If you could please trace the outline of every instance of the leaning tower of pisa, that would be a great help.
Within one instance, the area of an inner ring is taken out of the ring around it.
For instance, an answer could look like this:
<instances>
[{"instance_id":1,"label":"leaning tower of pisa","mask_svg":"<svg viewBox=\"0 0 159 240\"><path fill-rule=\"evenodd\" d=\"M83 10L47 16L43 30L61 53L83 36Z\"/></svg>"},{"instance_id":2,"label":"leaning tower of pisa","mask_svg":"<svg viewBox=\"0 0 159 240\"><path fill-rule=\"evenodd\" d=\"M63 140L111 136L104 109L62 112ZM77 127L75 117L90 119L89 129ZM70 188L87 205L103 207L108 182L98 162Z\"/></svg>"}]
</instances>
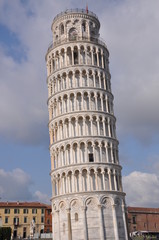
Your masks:
<instances>
[{"instance_id":1,"label":"leaning tower of pisa","mask_svg":"<svg viewBox=\"0 0 159 240\"><path fill-rule=\"evenodd\" d=\"M52 194L53 236L54 240L128 240L125 210L125 195L122 190L121 169L118 154L118 141L116 137L116 120L113 109L113 95L111 91L111 76L109 70L109 53L106 44L100 39L99 35L100 23L97 16L88 10L75 9L65 11L57 15L54 19L51 27L53 34L53 41L49 47L46 55L47 69L48 99L50 146Z\"/></svg>"}]
</instances>

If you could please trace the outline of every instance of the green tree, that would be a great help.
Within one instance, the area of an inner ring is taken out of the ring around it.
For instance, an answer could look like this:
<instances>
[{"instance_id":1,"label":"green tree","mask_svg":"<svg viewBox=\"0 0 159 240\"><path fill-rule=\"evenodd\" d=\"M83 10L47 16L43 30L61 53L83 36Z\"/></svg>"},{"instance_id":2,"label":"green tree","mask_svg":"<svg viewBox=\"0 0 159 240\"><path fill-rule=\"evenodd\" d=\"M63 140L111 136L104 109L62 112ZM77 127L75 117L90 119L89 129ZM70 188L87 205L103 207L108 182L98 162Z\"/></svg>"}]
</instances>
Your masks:
<instances>
[{"instance_id":1,"label":"green tree","mask_svg":"<svg viewBox=\"0 0 159 240\"><path fill-rule=\"evenodd\" d=\"M11 238L11 228L9 227L1 227L0 230L0 240L10 240Z\"/></svg>"}]
</instances>

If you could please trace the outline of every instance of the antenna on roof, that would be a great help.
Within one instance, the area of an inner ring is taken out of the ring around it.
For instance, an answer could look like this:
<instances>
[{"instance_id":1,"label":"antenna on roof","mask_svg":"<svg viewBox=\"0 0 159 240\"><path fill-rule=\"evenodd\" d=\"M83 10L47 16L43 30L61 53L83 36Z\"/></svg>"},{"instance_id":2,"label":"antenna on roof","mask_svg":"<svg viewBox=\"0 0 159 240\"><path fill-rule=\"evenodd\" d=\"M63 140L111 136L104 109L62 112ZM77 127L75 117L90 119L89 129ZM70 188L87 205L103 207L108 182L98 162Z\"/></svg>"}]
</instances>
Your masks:
<instances>
[{"instance_id":1,"label":"antenna on roof","mask_svg":"<svg viewBox=\"0 0 159 240\"><path fill-rule=\"evenodd\" d=\"M88 3L86 3L86 12L88 15Z\"/></svg>"}]
</instances>

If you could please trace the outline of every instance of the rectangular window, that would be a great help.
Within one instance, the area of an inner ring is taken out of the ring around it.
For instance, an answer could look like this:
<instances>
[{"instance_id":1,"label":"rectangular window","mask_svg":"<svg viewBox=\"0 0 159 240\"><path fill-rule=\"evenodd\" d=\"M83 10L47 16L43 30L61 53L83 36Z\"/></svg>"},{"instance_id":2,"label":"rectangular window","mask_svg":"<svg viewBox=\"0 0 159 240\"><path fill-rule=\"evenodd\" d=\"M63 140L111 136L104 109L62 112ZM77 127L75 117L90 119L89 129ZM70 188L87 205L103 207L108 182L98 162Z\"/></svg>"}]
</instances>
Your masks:
<instances>
[{"instance_id":1,"label":"rectangular window","mask_svg":"<svg viewBox=\"0 0 159 240\"><path fill-rule=\"evenodd\" d=\"M5 210L4 208L4 213L6 214L10 214L10 209L6 208Z\"/></svg>"},{"instance_id":2,"label":"rectangular window","mask_svg":"<svg viewBox=\"0 0 159 240\"><path fill-rule=\"evenodd\" d=\"M9 223L8 222L8 217L5 217L5 224Z\"/></svg>"},{"instance_id":3,"label":"rectangular window","mask_svg":"<svg viewBox=\"0 0 159 240\"><path fill-rule=\"evenodd\" d=\"M42 215L41 219L41 223L44 223L44 217Z\"/></svg>"},{"instance_id":4,"label":"rectangular window","mask_svg":"<svg viewBox=\"0 0 159 240\"><path fill-rule=\"evenodd\" d=\"M27 229L25 226L23 229L23 238L26 239L27 235L26 237Z\"/></svg>"},{"instance_id":5,"label":"rectangular window","mask_svg":"<svg viewBox=\"0 0 159 240\"><path fill-rule=\"evenodd\" d=\"M33 209L32 210L32 214L37 214L37 209L35 208Z\"/></svg>"},{"instance_id":6,"label":"rectangular window","mask_svg":"<svg viewBox=\"0 0 159 240\"><path fill-rule=\"evenodd\" d=\"M94 162L94 158L92 153L90 153L89 156L89 162Z\"/></svg>"},{"instance_id":7,"label":"rectangular window","mask_svg":"<svg viewBox=\"0 0 159 240\"><path fill-rule=\"evenodd\" d=\"M44 214L44 209L41 209L41 214Z\"/></svg>"},{"instance_id":8,"label":"rectangular window","mask_svg":"<svg viewBox=\"0 0 159 240\"><path fill-rule=\"evenodd\" d=\"M14 214L19 214L20 212L21 211L17 208L15 209L14 210Z\"/></svg>"},{"instance_id":9,"label":"rectangular window","mask_svg":"<svg viewBox=\"0 0 159 240\"><path fill-rule=\"evenodd\" d=\"M133 224L136 224L136 216L133 216L132 221Z\"/></svg>"},{"instance_id":10,"label":"rectangular window","mask_svg":"<svg viewBox=\"0 0 159 240\"><path fill-rule=\"evenodd\" d=\"M14 225L19 225L19 219L20 218L16 217L13 219Z\"/></svg>"},{"instance_id":11,"label":"rectangular window","mask_svg":"<svg viewBox=\"0 0 159 240\"><path fill-rule=\"evenodd\" d=\"M24 217L24 223L27 223L27 217Z\"/></svg>"},{"instance_id":12,"label":"rectangular window","mask_svg":"<svg viewBox=\"0 0 159 240\"><path fill-rule=\"evenodd\" d=\"M131 223L131 219L129 217L128 219L128 223Z\"/></svg>"},{"instance_id":13,"label":"rectangular window","mask_svg":"<svg viewBox=\"0 0 159 240\"><path fill-rule=\"evenodd\" d=\"M36 217L34 215L33 220L35 224L36 222Z\"/></svg>"},{"instance_id":14,"label":"rectangular window","mask_svg":"<svg viewBox=\"0 0 159 240\"><path fill-rule=\"evenodd\" d=\"M48 209L47 212L48 215L52 214L51 213L51 209Z\"/></svg>"},{"instance_id":15,"label":"rectangular window","mask_svg":"<svg viewBox=\"0 0 159 240\"><path fill-rule=\"evenodd\" d=\"M23 209L23 214L28 214L28 209L24 208L26 209Z\"/></svg>"}]
</instances>

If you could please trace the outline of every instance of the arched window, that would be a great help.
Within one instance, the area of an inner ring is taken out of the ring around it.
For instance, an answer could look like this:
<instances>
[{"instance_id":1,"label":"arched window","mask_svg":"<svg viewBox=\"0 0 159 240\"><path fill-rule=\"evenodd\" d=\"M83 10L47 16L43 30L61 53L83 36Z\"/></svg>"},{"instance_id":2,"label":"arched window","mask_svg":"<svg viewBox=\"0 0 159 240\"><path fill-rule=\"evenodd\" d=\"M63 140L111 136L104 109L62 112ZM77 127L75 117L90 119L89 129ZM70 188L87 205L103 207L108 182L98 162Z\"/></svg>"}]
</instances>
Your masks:
<instances>
[{"instance_id":1,"label":"arched window","mask_svg":"<svg viewBox=\"0 0 159 240\"><path fill-rule=\"evenodd\" d=\"M86 23L84 21L82 24L82 32L86 32Z\"/></svg>"},{"instance_id":2,"label":"arched window","mask_svg":"<svg viewBox=\"0 0 159 240\"><path fill-rule=\"evenodd\" d=\"M71 28L69 32L69 40L71 40L72 41L77 39L78 34L76 28Z\"/></svg>"},{"instance_id":3,"label":"arched window","mask_svg":"<svg viewBox=\"0 0 159 240\"><path fill-rule=\"evenodd\" d=\"M60 30L62 36L64 33L64 26L65 25L61 24L61 27Z\"/></svg>"},{"instance_id":4,"label":"arched window","mask_svg":"<svg viewBox=\"0 0 159 240\"><path fill-rule=\"evenodd\" d=\"M75 221L78 221L78 213L75 213Z\"/></svg>"}]
</instances>

